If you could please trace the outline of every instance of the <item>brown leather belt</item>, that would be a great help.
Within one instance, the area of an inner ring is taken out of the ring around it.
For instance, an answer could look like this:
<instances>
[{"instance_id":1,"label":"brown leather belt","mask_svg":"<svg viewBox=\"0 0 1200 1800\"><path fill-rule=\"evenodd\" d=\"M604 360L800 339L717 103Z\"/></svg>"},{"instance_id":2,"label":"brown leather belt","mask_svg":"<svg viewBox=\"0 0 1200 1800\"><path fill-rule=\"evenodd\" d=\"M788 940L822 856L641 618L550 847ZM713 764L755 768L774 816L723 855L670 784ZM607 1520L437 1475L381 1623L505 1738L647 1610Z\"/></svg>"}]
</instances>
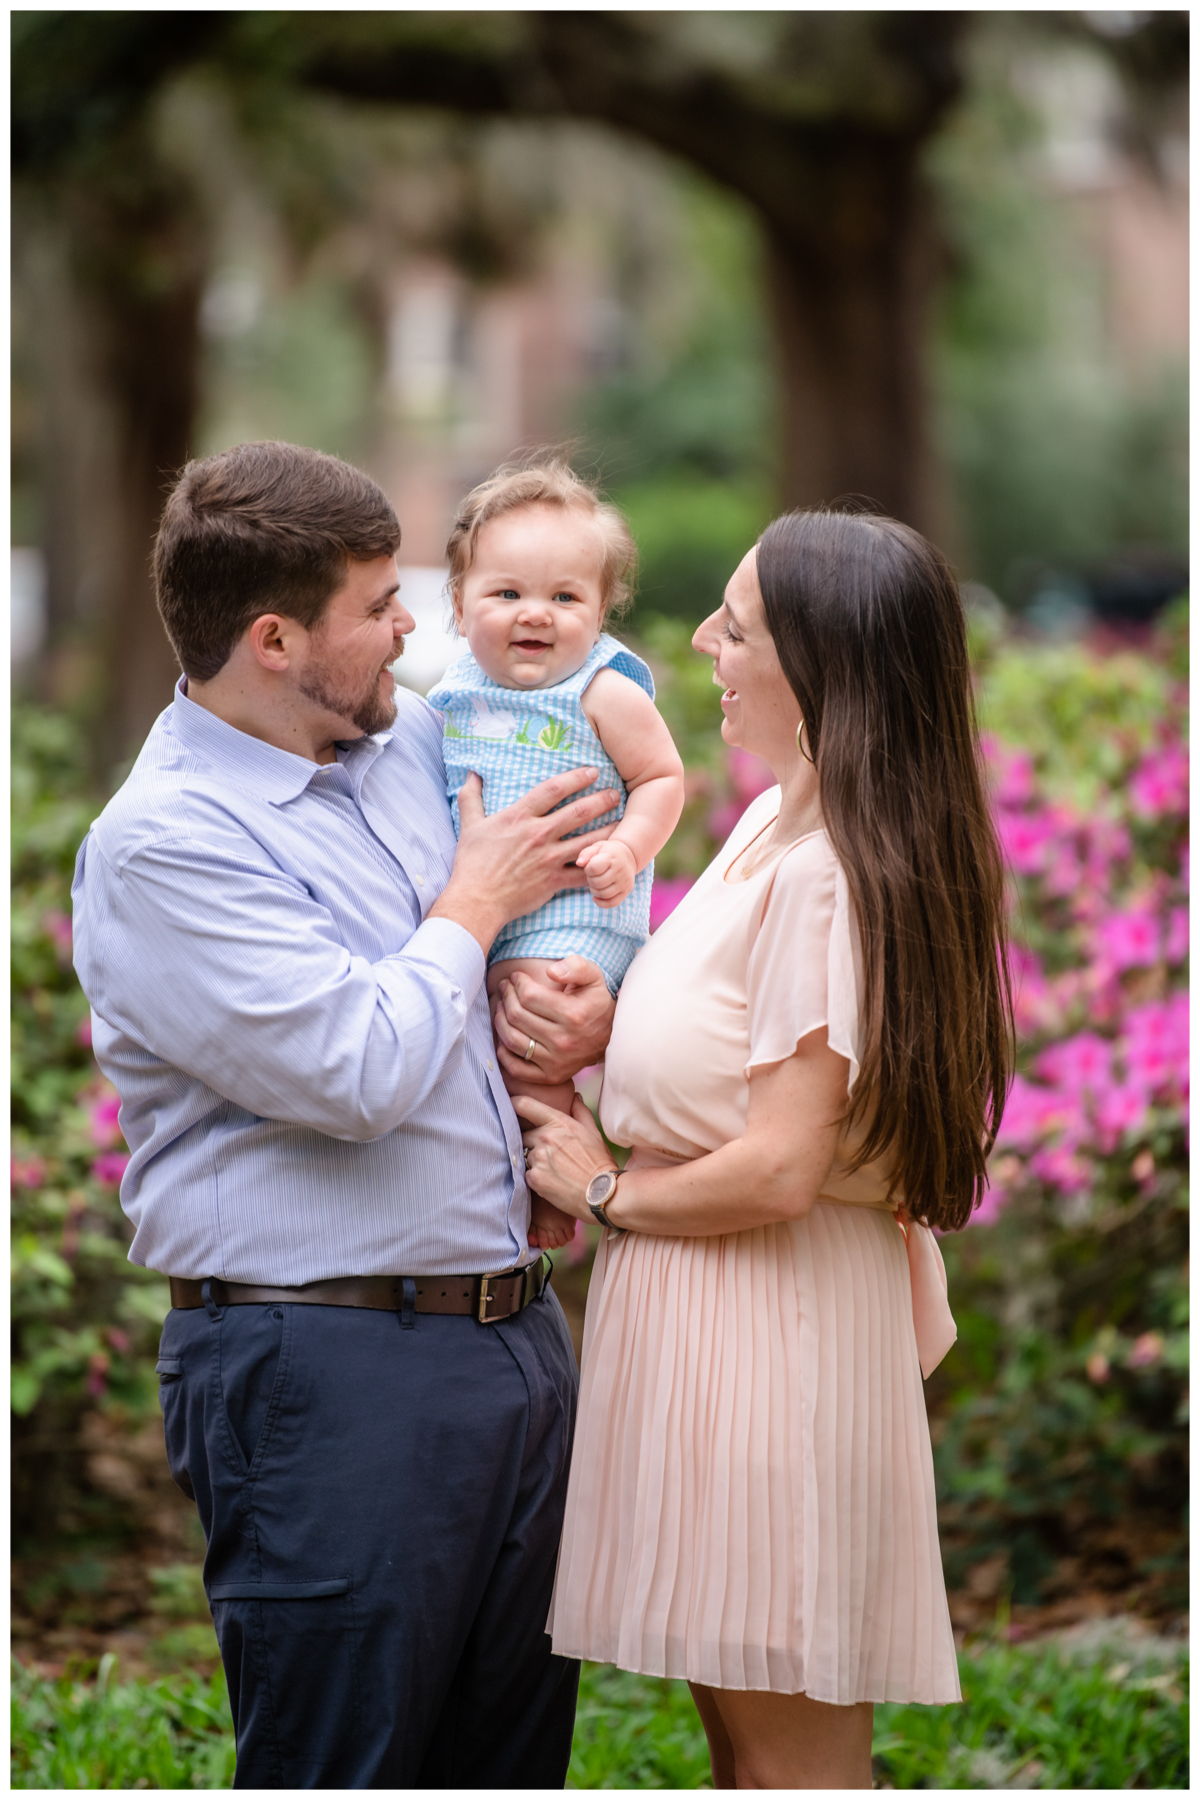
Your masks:
<instances>
[{"instance_id":1,"label":"brown leather belt","mask_svg":"<svg viewBox=\"0 0 1200 1800\"><path fill-rule=\"evenodd\" d=\"M408 1304L417 1313L468 1315L485 1324L495 1323L519 1312L542 1294L550 1281L553 1266L545 1255L526 1267L490 1275L349 1276L319 1281L295 1287L233 1283L214 1276L207 1284L214 1306L278 1303L357 1307L402 1312ZM176 1309L194 1309L205 1305L203 1280L169 1277L171 1304Z\"/></svg>"}]
</instances>

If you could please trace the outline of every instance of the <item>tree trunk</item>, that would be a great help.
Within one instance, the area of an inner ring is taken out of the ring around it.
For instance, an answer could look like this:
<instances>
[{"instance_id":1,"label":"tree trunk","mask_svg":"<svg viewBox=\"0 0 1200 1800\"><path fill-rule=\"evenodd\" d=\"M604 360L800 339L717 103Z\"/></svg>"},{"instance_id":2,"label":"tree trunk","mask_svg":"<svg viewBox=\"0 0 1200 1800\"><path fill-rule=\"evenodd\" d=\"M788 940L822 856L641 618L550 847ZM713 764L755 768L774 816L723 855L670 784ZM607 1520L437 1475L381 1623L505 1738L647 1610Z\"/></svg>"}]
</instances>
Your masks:
<instances>
[{"instance_id":1,"label":"tree trunk","mask_svg":"<svg viewBox=\"0 0 1200 1800\"><path fill-rule=\"evenodd\" d=\"M107 543L85 546L80 627L90 640L96 684L91 707L96 767L103 776L134 758L154 720L170 702L179 667L162 626L153 593L150 559L159 516L174 477L189 456L200 397L199 309L206 263L207 233L192 196L179 178L156 162L151 145L141 143L136 180L117 194L93 195L71 221L75 298L96 404L106 419L107 461L90 472L100 489L89 494L88 511L107 513Z\"/></svg>"},{"instance_id":2,"label":"tree trunk","mask_svg":"<svg viewBox=\"0 0 1200 1800\"><path fill-rule=\"evenodd\" d=\"M929 440L925 370L931 307L939 260L933 221L914 167L917 147L867 141L830 172L827 194L829 229L816 241L763 211L768 290L780 383L780 491L786 506L808 506L851 493L868 496L891 514L934 536L944 530L935 461Z\"/></svg>"}]
</instances>

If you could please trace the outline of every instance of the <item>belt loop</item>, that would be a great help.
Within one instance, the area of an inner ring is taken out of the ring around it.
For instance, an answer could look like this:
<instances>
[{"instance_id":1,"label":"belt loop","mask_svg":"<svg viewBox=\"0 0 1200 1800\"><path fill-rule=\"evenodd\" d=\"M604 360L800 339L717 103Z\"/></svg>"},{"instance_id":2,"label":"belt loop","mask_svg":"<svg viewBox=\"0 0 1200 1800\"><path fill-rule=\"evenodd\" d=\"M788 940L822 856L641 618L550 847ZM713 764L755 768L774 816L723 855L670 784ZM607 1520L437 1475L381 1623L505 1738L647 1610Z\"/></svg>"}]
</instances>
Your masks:
<instances>
[{"instance_id":1,"label":"belt loop","mask_svg":"<svg viewBox=\"0 0 1200 1800\"><path fill-rule=\"evenodd\" d=\"M202 1285L202 1297L205 1308L211 1320L218 1321L221 1315L211 1296L212 1278L204 1278Z\"/></svg>"},{"instance_id":2,"label":"belt loop","mask_svg":"<svg viewBox=\"0 0 1200 1800\"><path fill-rule=\"evenodd\" d=\"M402 1277L402 1288L403 1298L400 1316L400 1325L402 1330L411 1330L415 1328L416 1283L412 1277Z\"/></svg>"}]
</instances>

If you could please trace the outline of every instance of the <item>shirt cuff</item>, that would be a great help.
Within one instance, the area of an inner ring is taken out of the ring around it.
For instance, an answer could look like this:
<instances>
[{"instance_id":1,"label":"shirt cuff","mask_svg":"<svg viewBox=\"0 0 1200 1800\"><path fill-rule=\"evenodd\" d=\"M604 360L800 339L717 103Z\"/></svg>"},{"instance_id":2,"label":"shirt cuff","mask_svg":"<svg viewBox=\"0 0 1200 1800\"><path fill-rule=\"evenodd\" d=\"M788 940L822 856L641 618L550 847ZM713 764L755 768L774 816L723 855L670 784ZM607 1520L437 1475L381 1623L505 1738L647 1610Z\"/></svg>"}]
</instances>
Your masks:
<instances>
[{"instance_id":1,"label":"shirt cuff","mask_svg":"<svg viewBox=\"0 0 1200 1800\"><path fill-rule=\"evenodd\" d=\"M436 967L462 989L467 1000L473 999L486 973L486 957L478 942L466 928L451 919L439 917L425 920L390 961L419 959Z\"/></svg>"}]
</instances>

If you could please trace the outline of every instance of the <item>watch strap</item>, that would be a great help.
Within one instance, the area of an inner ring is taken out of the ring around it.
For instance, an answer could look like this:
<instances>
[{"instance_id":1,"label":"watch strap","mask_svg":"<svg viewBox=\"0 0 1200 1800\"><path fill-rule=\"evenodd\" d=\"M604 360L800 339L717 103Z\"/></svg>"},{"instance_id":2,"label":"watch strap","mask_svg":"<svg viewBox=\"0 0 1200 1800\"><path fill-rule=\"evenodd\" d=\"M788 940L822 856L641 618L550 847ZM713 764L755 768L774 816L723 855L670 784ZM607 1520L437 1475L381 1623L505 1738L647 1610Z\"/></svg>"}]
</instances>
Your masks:
<instances>
[{"instance_id":1,"label":"watch strap","mask_svg":"<svg viewBox=\"0 0 1200 1800\"><path fill-rule=\"evenodd\" d=\"M621 1226L612 1221L607 1214L605 1202L588 1202L590 1210L600 1224L613 1232L624 1233L627 1228Z\"/></svg>"}]
</instances>

